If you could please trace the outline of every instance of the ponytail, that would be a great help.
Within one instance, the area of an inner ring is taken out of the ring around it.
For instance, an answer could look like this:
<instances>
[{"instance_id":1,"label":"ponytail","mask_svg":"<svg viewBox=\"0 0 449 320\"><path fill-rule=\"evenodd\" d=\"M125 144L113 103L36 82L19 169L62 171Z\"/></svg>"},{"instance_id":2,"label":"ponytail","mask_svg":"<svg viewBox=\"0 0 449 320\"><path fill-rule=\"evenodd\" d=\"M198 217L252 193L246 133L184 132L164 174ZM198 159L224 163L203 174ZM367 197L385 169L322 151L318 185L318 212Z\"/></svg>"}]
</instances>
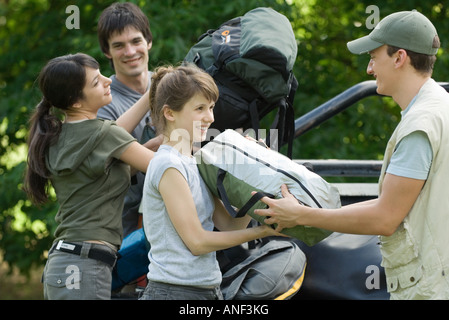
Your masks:
<instances>
[{"instance_id":1,"label":"ponytail","mask_svg":"<svg viewBox=\"0 0 449 320\"><path fill-rule=\"evenodd\" d=\"M38 126L37 128L39 133L43 135L48 135L48 134L52 135L54 133L59 134L61 127L62 123L60 119L56 115L52 114L52 106L51 102L44 97L37 107L37 115L38 113L37 120Z\"/></svg>"},{"instance_id":2,"label":"ponytail","mask_svg":"<svg viewBox=\"0 0 449 320\"><path fill-rule=\"evenodd\" d=\"M27 161L28 166L26 171L25 178L24 189L34 204L42 204L46 202L48 198L47 190L49 185L50 174L46 165L46 155L50 146L57 138L61 130L62 124L61 120L51 113L52 106L50 102L45 97L37 106L35 111L30 120L31 127L29 132L28 143L29 147Z\"/></svg>"},{"instance_id":3,"label":"ponytail","mask_svg":"<svg viewBox=\"0 0 449 320\"><path fill-rule=\"evenodd\" d=\"M161 98L157 90L161 81L168 73L173 72L173 67L168 66L166 67L160 67L156 69L152 75L151 79L151 83L149 97L150 114L151 114L152 123L155 127L157 133L161 133L164 130L163 107L167 102L167 99Z\"/></svg>"}]
</instances>

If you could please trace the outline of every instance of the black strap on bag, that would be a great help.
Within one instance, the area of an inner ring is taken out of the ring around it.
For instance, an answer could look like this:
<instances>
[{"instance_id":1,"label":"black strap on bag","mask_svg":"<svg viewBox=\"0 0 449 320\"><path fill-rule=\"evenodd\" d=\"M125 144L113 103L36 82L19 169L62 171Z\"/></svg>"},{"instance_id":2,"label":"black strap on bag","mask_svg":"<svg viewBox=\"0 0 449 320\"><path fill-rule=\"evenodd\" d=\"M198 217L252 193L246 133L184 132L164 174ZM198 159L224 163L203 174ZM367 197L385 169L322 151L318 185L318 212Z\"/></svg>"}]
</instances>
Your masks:
<instances>
[{"instance_id":1,"label":"black strap on bag","mask_svg":"<svg viewBox=\"0 0 449 320\"><path fill-rule=\"evenodd\" d=\"M218 193L226 209L231 216L235 218L243 217L260 199L266 196L272 198L276 197L270 193L262 192L256 192L237 212L234 208L230 203L229 199L226 192L223 182L227 172L222 169L218 169L217 174L217 187Z\"/></svg>"},{"instance_id":2,"label":"black strap on bag","mask_svg":"<svg viewBox=\"0 0 449 320\"><path fill-rule=\"evenodd\" d=\"M286 98L282 98L278 103L278 111L272 124L271 129L278 129L278 145L282 146L287 143L287 156L292 160L293 142L295 132L294 115L294 109L293 104L295 93L298 87L298 82L294 75L291 73L290 82L290 90L289 94ZM266 139L268 147L272 147L271 143L270 130L267 135Z\"/></svg>"}]
</instances>

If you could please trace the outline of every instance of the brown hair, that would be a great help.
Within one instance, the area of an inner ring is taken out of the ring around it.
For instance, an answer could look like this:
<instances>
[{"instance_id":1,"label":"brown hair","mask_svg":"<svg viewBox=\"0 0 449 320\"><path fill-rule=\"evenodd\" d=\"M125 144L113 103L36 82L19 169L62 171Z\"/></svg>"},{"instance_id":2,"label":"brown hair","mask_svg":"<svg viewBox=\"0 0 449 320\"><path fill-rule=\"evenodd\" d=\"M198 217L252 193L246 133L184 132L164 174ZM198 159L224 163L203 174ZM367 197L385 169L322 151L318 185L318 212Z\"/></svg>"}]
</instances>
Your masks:
<instances>
[{"instance_id":1,"label":"brown hair","mask_svg":"<svg viewBox=\"0 0 449 320\"><path fill-rule=\"evenodd\" d=\"M43 95L42 99L36 107L35 111L30 119L30 128L28 140L29 150L28 149L27 168L25 174L24 189L34 204L42 204L46 202L48 197L47 190L50 176L46 164L46 155L50 146L59 136L61 130L62 122L58 114L58 109L64 111L68 109L83 97L83 92L86 82L86 67L98 69L99 65L95 59L85 54L80 53L73 55L68 55L55 58L49 61L41 71L38 80L40 89Z\"/></svg>"},{"instance_id":2,"label":"brown hair","mask_svg":"<svg viewBox=\"0 0 449 320\"><path fill-rule=\"evenodd\" d=\"M181 111L185 104L194 96L199 93L203 94L205 98L212 102L218 101L219 91L212 77L208 74L194 65L189 64L176 67L170 66L164 66L158 68L153 72L150 90L150 107L152 122L156 129L156 133L163 133L166 127L166 123L163 114L163 108L166 106L175 111Z\"/></svg>"},{"instance_id":3,"label":"brown hair","mask_svg":"<svg viewBox=\"0 0 449 320\"><path fill-rule=\"evenodd\" d=\"M435 61L436 61L436 55L429 55L418 53L405 49L404 49L407 53L410 58L412 66L419 72L425 74L432 74ZM387 53L390 57L401 48L393 46L387 45ZM438 48L439 46L439 42L438 37L436 37L438 41ZM437 45L434 39L434 45Z\"/></svg>"}]
</instances>

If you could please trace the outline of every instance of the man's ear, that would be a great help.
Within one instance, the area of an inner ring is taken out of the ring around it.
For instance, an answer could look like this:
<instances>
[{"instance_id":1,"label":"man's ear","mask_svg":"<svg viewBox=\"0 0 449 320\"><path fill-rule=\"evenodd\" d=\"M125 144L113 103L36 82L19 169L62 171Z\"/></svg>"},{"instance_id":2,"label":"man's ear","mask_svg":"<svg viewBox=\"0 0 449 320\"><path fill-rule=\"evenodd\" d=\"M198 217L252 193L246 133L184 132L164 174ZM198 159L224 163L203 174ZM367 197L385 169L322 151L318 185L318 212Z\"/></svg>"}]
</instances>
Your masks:
<instances>
[{"instance_id":1,"label":"man's ear","mask_svg":"<svg viewBox=\"0 0 449 320\"><path fill-rule=\"evenodd\" d=\"M152 41L148 43L148 51L150 51L152 47Z\"/></svg>"},{"instance_id":2,"label":"man's ear","mask_svg":"<svg viewBox=\"0 0 449 320\"><path fill-rule=\"evenodd\" d=\"M394 60L395 66L396 68L400 68L400 67L404 66L405 63L407 59L408 55L405 49L399 49L395 54L395 62Z\"/></svg>"}]
</instances>

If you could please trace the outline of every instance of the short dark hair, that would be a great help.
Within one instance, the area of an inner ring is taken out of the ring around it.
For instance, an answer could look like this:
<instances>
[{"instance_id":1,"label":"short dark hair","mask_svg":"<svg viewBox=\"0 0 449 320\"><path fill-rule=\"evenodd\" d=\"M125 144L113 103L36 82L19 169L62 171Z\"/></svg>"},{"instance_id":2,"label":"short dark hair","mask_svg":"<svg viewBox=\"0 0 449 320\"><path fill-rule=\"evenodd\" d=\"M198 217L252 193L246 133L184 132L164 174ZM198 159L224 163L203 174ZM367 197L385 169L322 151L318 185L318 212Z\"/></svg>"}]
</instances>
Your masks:
<instances>
[{"instance_id":1,"label":"short dark hair","mask_svg":"<svg viewBox=\"0 0 449 320\"><path fill-rule=\"evenodd\" d=\"M436 61L436 55L428 55L414 52L410 50L404 49L407 53L411 60L411 64L418 72L426 74L432 74L435 61ZM401 48L393 46L387 45L387 53L390 57Z\"/></svg>"},{"instance_id":2,"label":"short dark hair","mask_svg":"<svg viewBox=\"0 0 449 320\"><path fill-rule=\"evenodd\" d=\"M123 3L114 3L104 10L100 16L97 27L97 33L101 49L104 54L109 54L109 39L113 33L117 32L119 33L123 32L126 27L131 26L140 31L148 43L152 42L152 35L148 18L137 5L127 2Z\"/></svg>"}]
</instances>

